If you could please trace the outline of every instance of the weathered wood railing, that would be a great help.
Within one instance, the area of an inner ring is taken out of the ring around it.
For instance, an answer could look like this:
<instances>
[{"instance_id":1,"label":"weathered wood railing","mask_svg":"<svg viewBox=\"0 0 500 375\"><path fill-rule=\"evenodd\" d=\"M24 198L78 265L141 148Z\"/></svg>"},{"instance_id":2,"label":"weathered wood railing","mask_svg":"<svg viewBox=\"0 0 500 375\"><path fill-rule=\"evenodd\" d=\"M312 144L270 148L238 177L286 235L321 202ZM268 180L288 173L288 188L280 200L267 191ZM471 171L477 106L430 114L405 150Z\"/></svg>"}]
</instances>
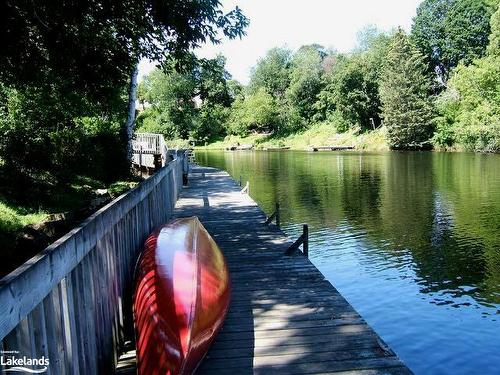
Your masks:
<instances>
[{"instance_id":1,"label":"weathered wood railing","mask_svg":"<svg viewBox=\"0 0 500 375\"><path fill-rule=\"evenodd\" d=\"M277 227L280 228L280 208L279 203L275 203L275 211L268 217L264 223L264 225L267 225L271 224L274 219Z\"/></svg>"},{"instance_id":2,"label":"weathered wood railing","mask_svg":"<svg viewBox=\"0 0 500 375\"><path fill-rule=\"evenodd\" d=\"M178 152L177 158L134 189L118 198L94 214L83 223L0 281L0 328L1 350L17 352L16 357L49 358L48 374L113 374L118 353L126 338L132 338L130 306L133 268L138 254L148 234L171 216L183 179L183 173L187 173L184 152Z\"/></svg>"},{"instance_id":3,"label":"weathered wood railing","mask_svg":"<svg viewBox=\"0 0 500 375\"><path fill-rule=\"evenodd\" d=\"M302 254L307 257L308 257L309 253L309 229L307 224L303 224L303 232L301 236L285 251L285 255L291 255L295 253L299 248L302 244L303 249L302 250Z\"/></svg>"},{"instance_id":4,"label":"weathered wood railing","mask_svg":"<svg viewBox=\"0 0 500 375\"><path fill-rule=\"evenodd\" d=\"M135 133L132 144L133 152L132 161L140 170L144 167L154 169L161 167L167 162L167 156L168 150L163 135L151 133Z\"/></svg>"}]
</instances>

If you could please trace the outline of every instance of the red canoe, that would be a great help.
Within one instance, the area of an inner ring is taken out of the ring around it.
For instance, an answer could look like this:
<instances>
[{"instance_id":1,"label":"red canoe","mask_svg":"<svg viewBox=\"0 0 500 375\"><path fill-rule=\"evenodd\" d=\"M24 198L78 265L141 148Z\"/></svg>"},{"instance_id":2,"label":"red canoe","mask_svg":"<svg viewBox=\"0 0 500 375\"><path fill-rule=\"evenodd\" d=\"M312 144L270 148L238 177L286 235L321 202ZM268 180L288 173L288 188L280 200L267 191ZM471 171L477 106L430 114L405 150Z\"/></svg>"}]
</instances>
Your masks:
<instances>
[{"instance_id":1,"label":"red canoe","mask_svg":"<svg viewBox=\"0 0 500 375\"><path fill-rule=\"evenodd\" d=\"M138 373L143 375L190 374L195 371L222 325L229 305L230 294L229 275L224 257L216 244L196 217L173 220L153 233L147 240L137 266L134 299L134 315L136 334Z\"/></svg>"}]
</instances>

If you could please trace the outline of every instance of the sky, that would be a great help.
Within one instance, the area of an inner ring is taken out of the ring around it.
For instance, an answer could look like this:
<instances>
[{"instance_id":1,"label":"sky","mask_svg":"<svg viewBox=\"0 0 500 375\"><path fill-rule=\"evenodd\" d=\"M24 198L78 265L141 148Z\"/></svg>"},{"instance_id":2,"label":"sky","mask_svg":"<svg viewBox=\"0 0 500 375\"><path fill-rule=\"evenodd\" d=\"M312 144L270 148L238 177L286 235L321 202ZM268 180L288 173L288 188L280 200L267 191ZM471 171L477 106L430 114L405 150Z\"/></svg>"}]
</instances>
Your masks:
<instances>
[{"instance_id":1,"label":"sky","mask_svg":"<svg viewBox=\"0 0 500 375\"><path fill-rule=\"evenodd\" d=\"M389 30L399 26L409 31L418 5L423 0L238 0L221 0L225 10L229 10L238 5L250 20L250 24L246 31L247 35L240 39L232 40L224 39L220 45L207 44L195 51L199 57L212 58L220 53L227 57L226 68L233 77L244 84L248 84L251 67L273 47L286 46L295 50L303 45L315 43L343 52L348 52L356 46L356 37L359 30L368 25L374 25L381 30ZM141 61L139 68L140 79L154 68L155 64L147 61Z\"/></svg>"}]
</instances>

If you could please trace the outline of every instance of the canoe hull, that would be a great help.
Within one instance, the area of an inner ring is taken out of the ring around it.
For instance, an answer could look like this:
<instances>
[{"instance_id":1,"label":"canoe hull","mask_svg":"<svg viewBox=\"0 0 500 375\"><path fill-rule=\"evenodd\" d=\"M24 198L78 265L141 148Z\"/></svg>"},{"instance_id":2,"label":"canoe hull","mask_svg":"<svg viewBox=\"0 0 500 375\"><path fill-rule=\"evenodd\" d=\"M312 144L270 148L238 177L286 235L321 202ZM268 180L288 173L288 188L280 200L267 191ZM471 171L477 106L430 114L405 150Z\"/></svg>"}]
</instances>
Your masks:
<instances>
[{"instance_id":1,"label":"canoe hull","mask_svg":"<svg viewBox=\"0 0 500 375\"><path fill-rule=\"evenodd\" d=\"M137 266L134 299L134 318L136 330L136 338L138 369L138 374L190 374L196 369L222 325L229 306L230 292L229 275L224 257L216 244L196 217L173 220L153 233L147 240Z\"/></svg>"}]
</instances>

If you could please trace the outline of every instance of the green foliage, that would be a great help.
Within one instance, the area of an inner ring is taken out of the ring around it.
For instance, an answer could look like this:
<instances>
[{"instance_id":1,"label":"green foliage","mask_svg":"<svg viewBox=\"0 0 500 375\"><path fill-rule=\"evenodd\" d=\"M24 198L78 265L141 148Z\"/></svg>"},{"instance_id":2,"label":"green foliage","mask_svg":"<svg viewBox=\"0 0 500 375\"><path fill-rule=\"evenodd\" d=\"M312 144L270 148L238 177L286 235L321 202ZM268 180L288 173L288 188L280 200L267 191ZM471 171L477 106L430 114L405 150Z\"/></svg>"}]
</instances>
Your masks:
<instances>
[{"instance_id":1,"label":"green foliage","mask_svg":"<svg viewBox=\"0 0 500 375\"><path fill-rule=\"evenodd\" d=\"M363 130L372 129L380 124L380 110L379 85L381 70L387 52L389 41L389 36L383 33L375 34L376 30L368 29L362 35L363 41L359 44L363 46L361 50L351 56L337 55L332 56L327 70L323 77L325 87L318 96L318 102L314 105L318 111L317 118L322 119L329 119L334 115L336 123L340 123L344 125L340 129L346 130L354 126L360 126ZM343 117L341 121L339 116Z\"/></svg>"},{"instance_id":2,"label":"green foliage","mask_svg":"<svg viewBox=\"0 0 500 375\"><path fill-rule=\"evenodd\" d=\"M267 52L266 56L258 61L256 65L252 70L250 80L249 89L250 93L254 93L261 88L265 88L268 93L275 99L283 99L286 91L290 83L290 75L289 68L292 56L292 52L286 48L273 48Z\"/></svg>"},{"instance_id":3,"label":"green foliage","mask_svg":"<svg viewBox=\"0 0 500 375\"><path fill-rule=\"evenodd\" d=\"M230 135L221 140L198 148L208 150L220 150L236 144L250 144L254 145L255 149L262 149L280 147L288 147L294 150L303 150L312 145L320 146L339 145L354 146L357 150L376 151L388 151L385 126L370 132L360 132L360 127L355 127L343 132L337 131L338 124L328 121L318 123L314 123L305 130L290 134L251 134L247 136L242 136Z\"/></svg>"},{"instance_id":4,"label":"green foliage","mask_svg":"<svg viewBox=\"0 0 500 375\"><path fill-rule=\"evenodd\" d=\"M5 164L5 170L14 172L18 175L24 175L29 180L46 171L59 179L66 180L74 174L87 174L96 178L108 181L123 173L126 167L123 163L123 146L120 135L120 125L123 120L122 113L105 111L98 107L91 106L85 99L77 95L62 95L55 85L45 85L41 87L29 87L18 89L1 87L3 105L0 109L0 154ZM120 103L119 95L114 102Z\"/></svg>"},{"instance_id":5,"label":"green foliage","mask_svg":"<svg viewBox=\"0 0 500 375\"><path fill-rule=\"evenodd\" d=\"M0 172L4 178L1 192L9 192L9 199L15 195L28 197L27 192L40 192L29 197L34 200L50 198L48 192L57 185L63 185L79 174L108 182L129 174L130 167L127 161L127 139L124 127L127 110L127 87L130 75L142 56L157 61L170 68L187 68L192 59L190 50L206 41L218 42L222 36L232 38L242 36L248 22L239 9L224 13L218 0L193 0L85 1L33 2L23 1L3 2L0 6L0 31L5 41L0 59L0 158L3 164ZM151 96L159 103L168 105L167 115L157 107L151 108L150 113L161 111L160 126L174 127L178 136L187 136L190 130L183 125L191 123L192 95L185 94L191 81L169 82L175 88L175 98L161 96L164 92L152 92ZM139 89L139 100L145 101L144 86ZM143 120L150 127L154 123L148 118Z\"/></svg>"},{"instance_id":6,"label":"green foliage","mask_svg":"<svg viewBox=\"0 0 500 375\"><path fill-rule=\"evenodd\" d=\"M190 137L200 144L204 144L222 138L226 135L226 123L230 113L230 108L220 104L215 103L213 104L206 103L201 106L197 114L196 121L193 128L190 133Z\"/></svg>"},{"instance_id":7,"label":"green foliage","mask_svg":"<svg viewBox=\"0 0 500 375\"><path fill-rule=\"evenodd\" d=\"M448 90L441 96L440 115L440 126L433 140L440 146L449 146L456 142L467 150L476 151L500 151L500 56L491 55L478 60L468 66L459 66L450 80Z\"/></svg>"},{"instance_id":8,"label":"green foliage","mask_svg":"<svg viewBox=\"0 0 500 375\"><path fill-rule=\"evenodd\" d=\"M185 0L35 1L3 1L0 5L0 31L4 43L0 60L0 192L2 199L34 207L40 205L54 210L61 209L79 210L88 204L90 186L78 186L77 175L83 175L85 180L108 183L128 176L130 172L127 149L129 127L125 128L128 106L127 89L130 77L142 57L160 62L165 68L189 70L192 49L207 41L218 43L222 37L241 37L248 22L238 7L224 14L220 0ZM169 81L171 96L158 84L155 91L145 93L144 85L139 88L139 99L145 106L146 94L159 106L150 108L142 120L146 127L156 126L173 128L172 134L184 137L189 135L194 109L191 80ZM22 262L25 256L33 255L23 249L15 249L15 231L37 219L0 203L0 244L5 258ZM209 91L218 101L220 91ZM152 122L152 114L157 115Z\"/></svg>"},{"instance_id":9,"label":"green foliage","mask_svg":"<svg viewBox=\"0 0 500 375\"><path fill-rule=\"evenodd\" d=\"M108 186L108 192L112 198L116 198L137 185L137 182L123 181L117 181Z\"/></svg>"},{"instance_id":10,"label":"green foliage","mask_svg":"<svg viewBox=\"0 0 500 375\"><path fill-rule=\"evenodd\" d=\"M237 80L231 79L227 81L227 89L230 97L232 101L233 101L239 98L239 99L243 99L244 97L244 89L243 85L238 82Z\"/></svg>"},{"instance_id":11,"label":"green foliage","mask_svg":"<svg viewBox=\"0 0 500 375\"><path fill-rule=\"evenodd\" d=\"M476 60L468 66L462 64L457 68L449 81L447 90L441 95L438 101L438 107L440 115L438 119L438 126L434 139L435 144L442 147L448 147L456 144L468 150L496 152L500 151L500 50L499 45L500 23L500 7L493 15L491 19L491 33L487 56Z\"/></svg>"},{"instance_id":12,"label":"green foliage","mask_svg":"<svg viewBox=\"0 0 500 375\"><path fill-rule=\"evenodd\" d=\"M389 145L396 149L421 148L425 146L432 135L433 106L429 96L430 88L430 81L426 73L427 69L422 55L411 42L403 31L399 30L392 39L382 73L380 85L380 96L382 103L382 112L384 123L387 128Z\"/></svg>"},{"instance_id":13,"label":"green foliage","mask_svg":"<svg viewBox=\"0 0 500 375\"><path fill-rule=\"evenodd\" d=\"M491 18L490 25L491 29L491 33L489 37L489 44L487 50L489 55L500 55L500 6L497 6L497 9Z\"/></svg>"},{"instance_id":14,"label":"green foliage","mask_svg":"<svg viewBox=\"0 0 500 375\"><path fill-rule=\"evenodd\" d=\"M378 96L378 83L376 77L376 70L372 70L368 61L364 56L358 55L348 59L344 58L337 64L330 74L325 77L326 85L325 89L319 94L319 103L315 106L324 112L324 117L328 119L334 114L342 116L349 127L359 124L364 128L371 128L370 118L375 118L379 124L379 113L380 102Z\"/></svg>"},{"instance_id":15,"label":"green foliage","mask_svg":"<svg viewBox=\"0 0 500 375\"><path fill-rule=\"evenodd\" d=\"M228 121L228 125L230 133L238 135L245 135L252 131L259 132L269 132L277 129L278 125L276 122L278 115L276 105L274 99L262 86L254 93L249 95L244 99L237 99L233 104L230 117Z\"/></svg>"},{"instance_id":16,"label":"green foliage","mask_svg":"<svg viewBox=\"0 0 500 375\"><path fill-rule=\"evenodd\" d=\"M16 231L27 225L39 223L45 219L46 215L44 212L34 213L20 207L16 207L9 204L3 201L0 201L0 234L11 233Z\"/></svg>"},{"instance_id":17,"label":"green foliage","mask_svg":"<svg viewBox=\"0 0 500 375\"><path fill-rule=\"evenodd\" d=\"M412 38L420 50L426 57L432 71L436 71L442 80L447 81L451 71L461 60L465 64L469 64L475 59L485 54L490 28L489 22L493 9L488 0L424 0L418 8L412 29Z\"/></svg>"},{"instance_id":18,"label":"green foliage","mask_svg":"<svg viewBox=\"0 0 500 375\"><path fill-rule=\"evenodd\" d=\"M192 139L203 144L225 136L225 126L234 97L240 95L241 87L235 82L229 84L230 76L225 69L225 58L220 56L211 60L200 60L194 61L189 71L185 69L182 73L171 70L167 72L157 69L150 73L141 84L141 94L144 102L150 106L142 111L137 118L140 131L164 134L167 140L180 139Z\"/></svg>"},{"instance_id":19,"label":"green foliage","mask_svg":"<svg viewBox=\"0 0 500 375\"><path fill-rule=\"evenodd\" d=\"M286 90L285 95L287 100L296 110L296 112L303 122L307 123L311 121L315 113L314 104L320 91L322 86L321 77L322 61L323 57L321 53L321 49L316 46L302 46L295 54L291 62L290 71L290 83Z\"/></svg>"},{"instance_id":20,"label":"green foliage","mask_svg":"<svg viewBox=\"0 0 500 375\"><path fill-rule=\"evenodd\" d=\"M139 116L137 121L138 125L138 130L144 132L150 132L163 134L167 139L182 138L187 138L191 129L192 129L195 115L195 104L193 100L195 95L196 83L193 71L189 72L181 73L173 71L166 73L160 69L156 69L149 74L144 80L143 84L145 101L151 106Z\"/></svg>"},{"instance_id":21,"label":"green foliage","mask_svg":"<svg viewBox=\"0 0 500 375\"><path fill-rule=\"evenodd\" d=\"M200 67L198 75L198 88L197 86L198 95L203 104L218 104L227 107L231 105L232 101L232 97L229 89L228 82L232 76L225 70L226 59L221 54L214 59L204 60L200 60Z\"/></svg>"},{"instance_id":22,"label":"green foliage","mask_svg":"<svg viewBox=\"0 0 500 375\"><path fill-rule=\"evenodd\" d=\"M67 92L76 93L105 101L115 88L124 86L130 73L141 57L159 61L174 58L181 64L188 51L206 41L218 42L222 35L232 38L242 36L248 21L237 7L228 13L223 13L219 0L170 0L156 1L152 0L88 1L77 2L69 0L55 2L36 2L27 1L3 2L0 6L0 31L5 41L0 59L0 80L11 85L37 84L42 81L59 81Z\"/></svg>"},{"instance_id":23,"label":"green foliage","mask_svg":"<svg viewBox=\"0 0 500 375\"><path fill-rule=\"evenodd\" d=\"M214 59L201 61L197 82L197 93L200 100L201 104L198 110L197 118L190 133L190 137L203 144L224 137L226 130L226 122L229 115L229 108L234 100L239 94L238 90L241 91L241 88L236 81L229 84L231 76L225 69L226 59L220 55Z\"/></svg>"}]
</instances>

